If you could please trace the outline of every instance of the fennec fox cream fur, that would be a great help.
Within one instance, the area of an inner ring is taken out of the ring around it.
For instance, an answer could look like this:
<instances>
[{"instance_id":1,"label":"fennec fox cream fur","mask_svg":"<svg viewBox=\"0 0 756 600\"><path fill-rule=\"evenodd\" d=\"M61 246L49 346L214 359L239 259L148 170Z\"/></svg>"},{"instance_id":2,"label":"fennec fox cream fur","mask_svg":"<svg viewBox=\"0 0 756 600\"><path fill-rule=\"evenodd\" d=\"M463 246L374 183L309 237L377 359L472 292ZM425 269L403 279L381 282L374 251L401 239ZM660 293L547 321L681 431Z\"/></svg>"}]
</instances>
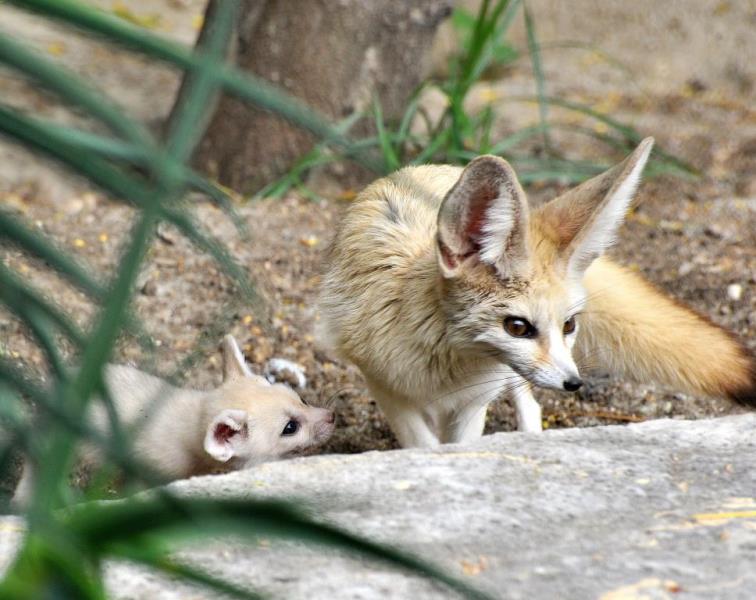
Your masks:
<instances>
[{"instance_id":1,"label":"fennec fox cream fur","mask_svg":"<svg viewBox=\"0 0 756 600\"><path fill-rule=\"evenodd\" d=\"M329 251L321 294L321 340L358 366L402 446L425 446L476 439L482 434L487 404L506 392L514 397L519 429L541 431L541 412L531 393L532 385L573 392L583 384L574 359L583 359L639 381L654 380L691 393L724 396L756 406L756 379L753 358L730 334L656 290L640 277L600 256L612 243L633 198L654 142L649 137L622 163L532 211L509 163L495 156L480 156L464 168L436 165L405 168L368 186L348 208Z\"/></svg>"},{"instance_id":2,"label":"fennec fox cream fur","mask_svg":"<svg viewBox=\"0 0 756 600\"><path fill-rule=\"evenodd\" d=\"M271 385L266 379L251 373L234 338L228 334L223 341L224 383L210 392L174 387L163 380L128 366L108 365L105 372L106 384L122 423L126 426L136 426L132 446L135 457L169 479L175 479L214 472L240 469L264 460L278 458L304 450L327 440L334 430L334 415L330 410L306 405L290 387L278 384ZM32 474L27 463L13 500L18 505L25 505L31 491ZM104 435L110 430L108 416L100 402L94 402L90 415L91 424ZM80 450L80 463L91 465L99 463L97 448L86 446Z\"/></svg>"}]
</instances>

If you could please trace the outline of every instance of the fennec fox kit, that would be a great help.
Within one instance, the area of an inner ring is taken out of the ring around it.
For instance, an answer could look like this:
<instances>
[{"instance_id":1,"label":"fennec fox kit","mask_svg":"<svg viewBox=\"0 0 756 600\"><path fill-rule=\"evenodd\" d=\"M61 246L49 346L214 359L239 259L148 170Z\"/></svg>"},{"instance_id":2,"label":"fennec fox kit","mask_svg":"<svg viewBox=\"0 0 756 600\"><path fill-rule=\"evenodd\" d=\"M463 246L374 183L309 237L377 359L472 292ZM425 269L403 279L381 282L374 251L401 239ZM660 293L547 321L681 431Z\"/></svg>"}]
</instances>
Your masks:
<instances>
[{"instance_id":1,"label":"fennec fox kit","mask_svg":"<svg viewBox=\"0 0 756 600\"><path fill-rule=\"evenodd\" d=\"M228 334L223 341L224 383L210 392L173 387L163 380L128 366L108 365L105 372L105 380L120 419L125 426L135 425L136 434L132 441L135 457L170 479L244 468L262 460L278 458L301 451L326 441L334 431L334 415L330 410L306 405L295 391L285 385L271 384L264 378L251 373L234 338ZM106 411L99 402L95 402L90 413L91 425L104 434L110 430ZM14 502L23 506L29 497L32 475L27 464L14 496ZM96 447L86 446L80 450L80 461L86 464L96 464L99 458Z\"/></svg>"},{"instance_id":2,"label":"fennec fox kit","mask_svg":"<svg viewBox=\"0 0 756 600\"><path fill-rule=\"evenodd\" d=\"M480 156L464 168L436 165L406 168L373 183L349 206L328 255L321 297L321 339L360 368L370 389L402 446L425 446L476 439L482 434L487 404L504 393L513 395L520 430L541 431L541 412L531 393L531 385L574 392L583 384L574 359L590 358L590 362L639 381L654 380L693 393L723 396L756 406L756 371L753 358L730 334L656 290L640 277L600 256L612 243L634 195L654 141L649 137L622 163L532 211L509 163L495 156Z\"/></svg>"}]
</instances>

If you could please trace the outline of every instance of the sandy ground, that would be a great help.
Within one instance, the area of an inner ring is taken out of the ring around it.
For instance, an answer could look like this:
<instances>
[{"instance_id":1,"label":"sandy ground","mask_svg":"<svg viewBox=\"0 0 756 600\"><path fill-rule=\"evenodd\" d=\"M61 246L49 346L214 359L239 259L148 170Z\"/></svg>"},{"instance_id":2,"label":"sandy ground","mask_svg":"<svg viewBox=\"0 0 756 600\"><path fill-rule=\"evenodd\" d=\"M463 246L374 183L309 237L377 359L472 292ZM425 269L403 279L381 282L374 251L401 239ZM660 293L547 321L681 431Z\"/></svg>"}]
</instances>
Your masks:
<instances>
[{"instance_id":1,"label":"sandy ground","mask_svg":"<svg viewBox=\"0 0 756 600\"><path fill-rule=\"evenodd\" d=\"M665 85L664 71L635 77L631 62L619 73L594 53L567 51L544 54L551 94L587 102L635 125L643 134L653 134L663 147L689 161L704 173L695 182L663 177L643 183L640 206L623 229L614 256L642 271L653 282L739 335L752 350L756 346L756 121L747 72L738 86L715 78L700 81L692 64L690 77L676 78ZM269 307L270 319L266 320L248 299L240 298L220 268L167 227L153 243L135 294L134 307L155 342L155 351L144 351L132 340L123 340L116 358L203 388L220 381L217 343L226 331L237 335L253 368L259 370L272 355L290 358L305 366L310 385L303 395L311 402L331 404L338 412L337 431L324 452L353 452L394 447L396 443L355 368L316 348L312 329L318 317L315 305L322 255L345 202L337 198L314 201L292 195L284 199L243 204L239 209L250 229L249 239L241 238L223 213L198 199L197 218L204 228L226 242L238 261L249 269ZM134 212L109 200L90 186L5 141L0 141L0 203L46 234L103 279L112 273ZM175 72L0 5L0 29L26 39L73 70L89 78L134 116L154 127L168 112L179 80ZM540 394L547 426L566 427L637 421L665 416L695 418L739 410L724 401L686 396L648 384L630 385L597 373L577 395ZM535 108L507 102L507 95L533 92L528 63L522 60L500 80L480 85L470 103L495 102L501 116L496 129L502 134L535 121ZM126 6L133 15L147 19L160 33L188 44L195 34L202 2L156 0L130 3L98 2L108 8ZM3 259L86 327L96 312L87 299L33 260L10 248L1 248ZM7 71L0 70L0 99L41 116L79 124L82 120ZM0 349L17 361L42 371L41 358L17 322L0 312ZM619 159L586 138L562 135L554 139L568 156ZM487 431L513 429L513 410L504 399L492 405ZM542 202L565 189L555 184L528 189L533 202ZM554 113L556 117L578 123L576 115ZM737 299L726 291L733 283L741 289Z\"/></svg>"}]
</instances>

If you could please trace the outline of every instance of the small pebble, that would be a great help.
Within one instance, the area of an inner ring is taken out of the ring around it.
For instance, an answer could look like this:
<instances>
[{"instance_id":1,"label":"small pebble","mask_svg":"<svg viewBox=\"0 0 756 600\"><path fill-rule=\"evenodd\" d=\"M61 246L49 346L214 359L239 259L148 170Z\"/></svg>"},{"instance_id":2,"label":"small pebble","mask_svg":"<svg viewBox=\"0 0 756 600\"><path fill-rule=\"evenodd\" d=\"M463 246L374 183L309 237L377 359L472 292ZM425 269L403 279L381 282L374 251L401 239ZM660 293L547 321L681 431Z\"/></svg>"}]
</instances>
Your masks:
<instances>
[{"instance_id":1,"label":"small pebble","mask_svg":"<svg viewBox=\"0 0 756 600\"><path fill-rule=\"evenodd\" d=\"M704 232L707 235L713 238L718 239L724 237L724 233L722 228L715 224L710 224L705 227Z\"/></svg>"},{"instance_id":2,"label":"small pebble","mask_svg":"<svg viewBox=\"0 0 756 600\"><path fill-rule=\"evenodd\" d=\"M685 261L679 266L678 271L679 276L683 277L691 273L694 269L694 265L689 261Z\"/></svg>"},{"instance_id":3,"label":"small pebble","mask_svg":"<svg viewBox=\"0 0 756 600\"><path fill-rule=\"evenodd\" d=\"M319 238L313 235L308 235L303 237L299 240L301 244L307 247L312 247L316 246L319 242Z\"/></svg>"},{"instance_id":4,"label":"small pebble","mask_svg":"<svg viewBox=\"0 0 756 600\"><path fill-rule=\"evenodd\" d=\"M177 240L177 236L176 232L167 227L165 224L161 223L158 227L156 233L158 238L163 242L168 245L175 245Z\"/></svg>"},{"instance_id":5,"label":"small pebble","mask_svg":"<svg viewBox=\"0 0 756 600\"><path fill-rule=\"evenodd\" d=\"M727 286L727 295L730 300L734 301L738 301L741 299L743 290L742 285L734 283Z\"/></svg>"},{"instance_id":6,"label":"small pebble","mask_svg":"<svg viewBox=\"0 0 756 600\"><path fill-rule=\"evenodd\" d=\"M144 284L141 289L141 293L146 296L157 296L157 285L155 281L149 278Z\"/></svg>"}]
</instances>

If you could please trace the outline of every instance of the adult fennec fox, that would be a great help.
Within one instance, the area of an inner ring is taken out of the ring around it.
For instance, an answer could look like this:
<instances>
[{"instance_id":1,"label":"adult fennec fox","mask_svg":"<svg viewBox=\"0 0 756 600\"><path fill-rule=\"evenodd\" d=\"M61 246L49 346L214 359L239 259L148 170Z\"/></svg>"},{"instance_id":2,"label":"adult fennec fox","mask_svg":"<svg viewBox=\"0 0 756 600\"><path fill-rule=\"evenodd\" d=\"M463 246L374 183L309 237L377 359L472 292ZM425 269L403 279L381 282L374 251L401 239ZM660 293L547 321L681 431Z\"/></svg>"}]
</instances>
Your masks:
<instances>
[{"instance_id":1,"label":"adult fennec fox","mask_svg":"<svg viewBox=\"0 0 756 600\"><path fill-rule=\"evenodd\" d=\"M465 168L436 165L405 168L368 186L348 208L329 251L321 295L321 339L359 367L402 446L423 446L471 440L482 435L487 404L507 391L514 397L520 430L541 431L541 412L531 393L531 385L574 392L582 383L575 359L590 357L591 362L637 380L654 380L688 392L728 397L756 406L756 371L753 357L728 333L655 289L640 277L601 256L610 245L630 205L654 142L649 137L622 163L532 211L510 165L496 156L479 156Z\"/></svg>"}]
</instances>

